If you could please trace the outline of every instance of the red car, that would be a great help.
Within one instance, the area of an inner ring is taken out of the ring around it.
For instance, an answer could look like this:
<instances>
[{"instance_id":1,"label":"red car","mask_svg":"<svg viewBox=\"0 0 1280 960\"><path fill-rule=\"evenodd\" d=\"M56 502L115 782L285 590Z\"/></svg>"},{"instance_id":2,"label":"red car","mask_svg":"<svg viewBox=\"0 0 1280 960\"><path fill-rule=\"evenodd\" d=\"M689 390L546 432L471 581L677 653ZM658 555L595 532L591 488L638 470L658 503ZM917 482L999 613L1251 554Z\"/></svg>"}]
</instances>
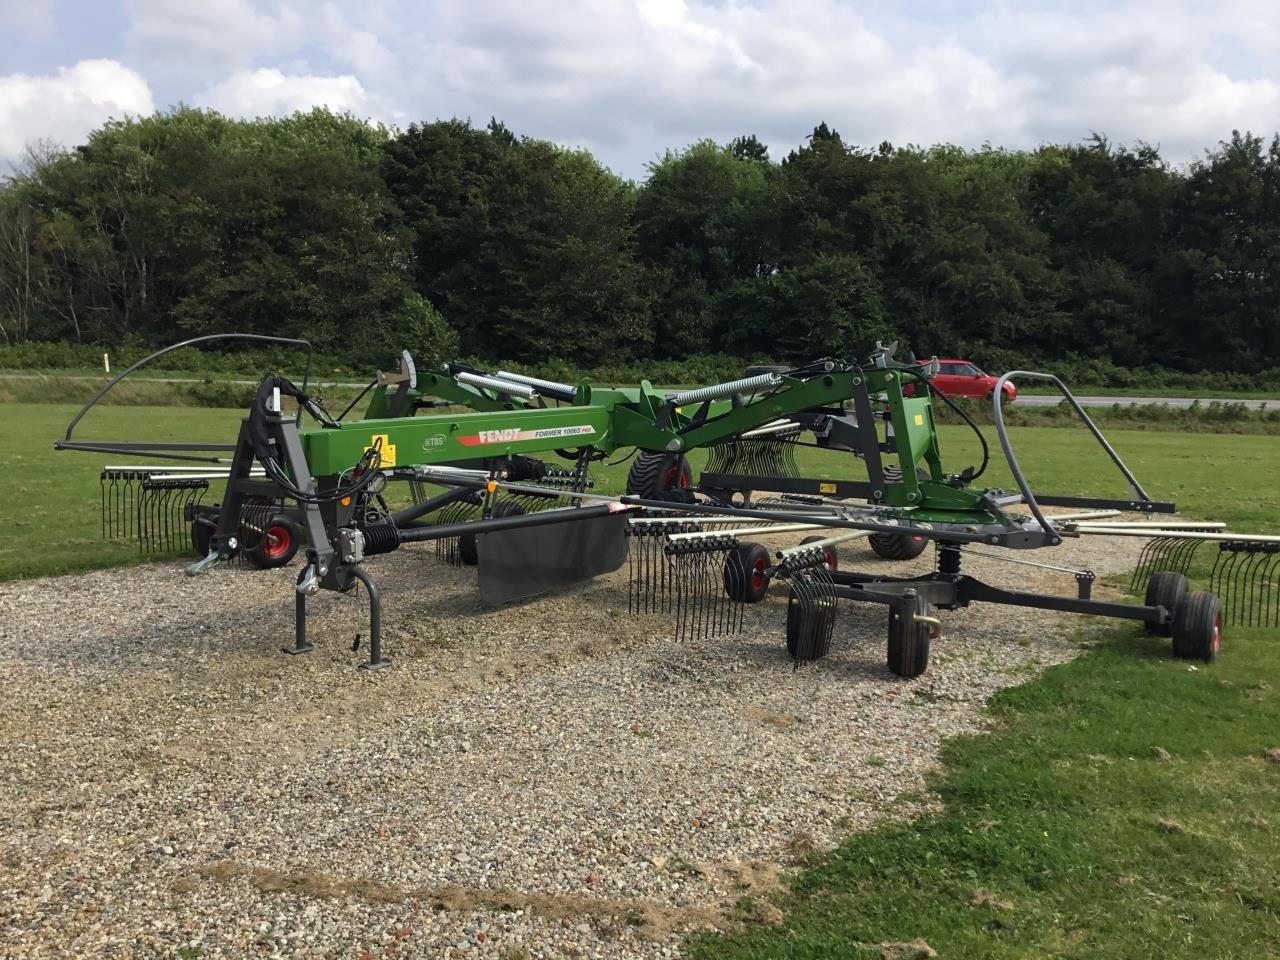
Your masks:
<instances>
[{"instance_id":1,"label":"red car","mask_svg":"<svg viewBox=\"0 0 1280 960\"><path fill-rule=\"evenodd\" d=\"M939 359L939 373L932 378L932 384L942 394L953 397L960 396L990 399L999 378L985 373L972 362L961 359ZM1012 401L1016 399L1017 393L1015 385L1011 382L1006 382L1003 389L1005 401Z\"/></svg>"}]
</instances>

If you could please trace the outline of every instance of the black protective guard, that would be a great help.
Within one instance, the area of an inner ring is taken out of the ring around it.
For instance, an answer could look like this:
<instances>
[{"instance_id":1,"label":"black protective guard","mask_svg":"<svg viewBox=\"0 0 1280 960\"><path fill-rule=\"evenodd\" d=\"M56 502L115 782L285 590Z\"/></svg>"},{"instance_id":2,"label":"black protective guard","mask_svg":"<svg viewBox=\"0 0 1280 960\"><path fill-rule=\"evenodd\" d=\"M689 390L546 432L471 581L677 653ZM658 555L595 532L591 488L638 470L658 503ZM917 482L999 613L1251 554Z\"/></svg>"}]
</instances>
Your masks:
<instances>
[{"instance_id":1,"label":"black protective guard","mask_svg":"<svg viewBox=\"0 0 1280 960\"><path fill-rule=\"evenodd\" d=\"M482 602L494 606L525 600L577 584L619 569L627 560L627 515L621 513L585 520L577 520L477 534L478 582Z\"/></svg>"}]
</instances>

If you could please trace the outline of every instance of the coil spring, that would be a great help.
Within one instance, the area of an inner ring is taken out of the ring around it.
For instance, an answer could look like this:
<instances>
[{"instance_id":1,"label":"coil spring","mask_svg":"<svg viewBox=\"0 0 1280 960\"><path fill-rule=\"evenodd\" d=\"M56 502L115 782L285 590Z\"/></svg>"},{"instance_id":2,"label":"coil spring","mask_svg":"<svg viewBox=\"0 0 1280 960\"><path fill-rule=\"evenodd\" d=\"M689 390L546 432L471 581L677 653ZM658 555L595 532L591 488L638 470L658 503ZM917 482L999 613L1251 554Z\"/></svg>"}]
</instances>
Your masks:
<instances>
[{"instance_id":1,"label":"coil spring","mask_svg":"<svg viewBox=\"0 0 1280 960\"><path fill-rule=\"evenodd\" d=\"M399 545L399 537L398 530L394 522L388 518L383 521L365 526L362 531L365 539L364 552L366 556L385 553L395 550Z\"/></svg>"}]
</instances>

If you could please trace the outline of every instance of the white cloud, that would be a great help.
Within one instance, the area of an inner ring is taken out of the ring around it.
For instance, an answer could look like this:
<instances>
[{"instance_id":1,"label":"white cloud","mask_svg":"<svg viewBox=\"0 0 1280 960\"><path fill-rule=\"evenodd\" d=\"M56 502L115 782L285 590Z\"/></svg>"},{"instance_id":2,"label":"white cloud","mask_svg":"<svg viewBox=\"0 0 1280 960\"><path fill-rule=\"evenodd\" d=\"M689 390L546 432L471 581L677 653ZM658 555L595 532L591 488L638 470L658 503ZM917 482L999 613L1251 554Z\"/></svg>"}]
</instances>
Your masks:
<instances>
[{"instance_id":1,"label":"white cloud","mask_svg":"<svg viewBox=\"0 0 1280 960\"><path fill-rule=\"evenodd\" d=\"M643 162L697 138L756 133L778 153L797 145L822 120L856 144L949 142L1029 147L1048 141L1077 141L1098 130L1118 142L1153 141L1173 160L1189 160L1237 127L1267 133L1280 123L1280 4L1272 0L1096 0L957 3L952 0L902 0L894 5L858 0L211 0L126 0L129 59L169 101L190 100L238 115L277 114L321 104L394 123L458 116L484 123L493 114L520 133L587 147L626 174L641 175Z\"/></svg>"},{"instance_id":2,"label":"white cloud","mask_svg":"<svg viewBox=\"0 0 1280 960\"><path fill-rule=\"evenodd\" d=\"M254 70L240 71L196 97L195 103L230 115L248 117L290 114L295 111L306 111L318 106L325 106L336 112L348 111L362 116L368 108L367 96L359 80L350 75L336 76L287 75L272 67Z\"/></svg>"},{"instance_id":3,"label":"white cloud","mask_svg":"<svg viewBox=\"0 0 1280 960\"><path fill-rule=\"evenodd\" d=\"M0 158L11 161L19 157L26 144L40 140L51 140L68 146L81 142L89 132L110 118L152 113L154 107L148 83L137 73L112 59L83 60L69 68L60 68L54 75L34 76L14 73L0 78Z\"/></svg>"},{"instance_id":4,"label":"white cloud","mask_svg":"<svg viewBox=\"0 0 1280 960\"><path fill-rule=\"evenodd\" d=\"M130 22L125 38L135 61L146 64L149 73L199 80L226 75L228 71L253 65L261 56L285 57L307 37L309 14L305 3L277 2L271 12L261 12L254 0L128 0L126 7Z\"/></svg>"},{"instance_id":5,"label":"white cloud","mask_svg":"<svg viewBox=\"0 0 1280 960\"><path fill-rule=\"evenodd\" d=\"M53 0L23 0L23 2L0 4L0 28L12 30L27 39L42 40L52 38L56 32Z\"/></svg>"}]
</instances>

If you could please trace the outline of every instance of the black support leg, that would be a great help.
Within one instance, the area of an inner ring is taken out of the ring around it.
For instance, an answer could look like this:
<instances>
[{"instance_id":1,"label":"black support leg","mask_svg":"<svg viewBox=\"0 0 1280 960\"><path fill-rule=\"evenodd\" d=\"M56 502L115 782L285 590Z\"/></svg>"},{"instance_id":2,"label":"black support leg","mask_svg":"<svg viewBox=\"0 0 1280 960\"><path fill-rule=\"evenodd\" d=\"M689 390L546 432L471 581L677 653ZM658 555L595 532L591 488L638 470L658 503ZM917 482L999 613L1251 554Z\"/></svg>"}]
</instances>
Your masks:
<instances>
[{"instance_id":1,"label":"black support leg","mask_svg":"<svg viewBox=\"0 0 1280 960\"><path fill-rule=\"evenodd\" d=\"M306 640L306 594L300 590L295 590L295 646L282 648L283 652L293 655L310 652L314 647ZM298 578L299 585L308 571L309 567L304 567Z\"/></svg>"}]
</instances>

